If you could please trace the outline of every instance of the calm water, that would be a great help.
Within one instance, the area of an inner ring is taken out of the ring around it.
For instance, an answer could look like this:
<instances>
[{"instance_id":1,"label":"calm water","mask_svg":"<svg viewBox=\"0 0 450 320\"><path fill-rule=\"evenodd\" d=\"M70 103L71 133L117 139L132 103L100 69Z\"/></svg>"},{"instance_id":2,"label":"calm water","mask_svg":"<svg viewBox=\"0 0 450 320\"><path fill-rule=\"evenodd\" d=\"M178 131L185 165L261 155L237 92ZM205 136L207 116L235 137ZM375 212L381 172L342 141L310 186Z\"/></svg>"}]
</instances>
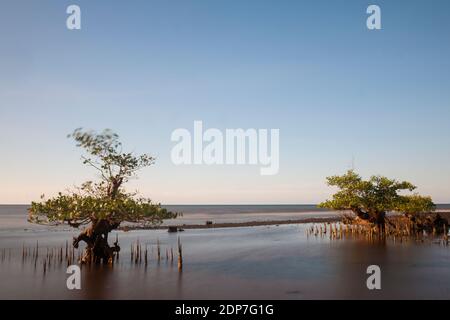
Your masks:
<instances>
[{"instance_id":1,"label":"calm water","mask_svg":"<svg viewBox=\"0 0 450 320\"><path fill-rule=\"evenodd\" d=\"M332 240L325 238L307 237L305 231L308 225L290 225L241 228L190 230L177 234L170 234L163 230L120 232L114 233L110 239L118 235L122 249L119 261L111 268L82 268L82 291L69 291L66 287L65 263L54 263L43 272L43 258L39 258L35 267L33 259L22 259L22 247L34 248L38 240L41 255L45 257L46 251L63 246L77 231L66 229L31 226L24 222L23 207L1 207L0 222L0 249L3 254L0 258L0 298L51 299L208 299L337 299L354 298L358 299L401 298L426 299L450 299L450 248L428 242L420 243L413 241L406 242L392 241L371 243L358 239ZM377 263L382 269L382 291L369 291L366 287L366 267ZM147 247L150 259L147 267L130 260L130 246L139 239L142 247ZM178 272L176 260L166 259L165 252L175 248L179 236L183 245L184 257L184 267L182 273ZM159 241L162 253L162 261L157 261L156 252ZM274 213L272 208L265 213ZM209 214L205 211L196 214ZM219 212L210 214L228 214ZM309 209L302 213L310 213Z\"/></svg>"},{"instance_id":2,"label":"calm water","mask_svg":"<svg viewBox=\"0 0 450 320\"><path fill-rule=\"evenodd\" d=\"M164 221L164 225L183 224L204 224L208 219L216 223L237 222L243 222L269 220L279 220L298 219L316 217L327 217L336 216L338 213L317 208L315 205L173 205L164 207L174 212L183 213L176 219ZM42 231L49 230L53 231L56 229L30 224L26 221L28 205L0 205L0 231L25 229L29 231Z\"/></svg>"}]
</instances>

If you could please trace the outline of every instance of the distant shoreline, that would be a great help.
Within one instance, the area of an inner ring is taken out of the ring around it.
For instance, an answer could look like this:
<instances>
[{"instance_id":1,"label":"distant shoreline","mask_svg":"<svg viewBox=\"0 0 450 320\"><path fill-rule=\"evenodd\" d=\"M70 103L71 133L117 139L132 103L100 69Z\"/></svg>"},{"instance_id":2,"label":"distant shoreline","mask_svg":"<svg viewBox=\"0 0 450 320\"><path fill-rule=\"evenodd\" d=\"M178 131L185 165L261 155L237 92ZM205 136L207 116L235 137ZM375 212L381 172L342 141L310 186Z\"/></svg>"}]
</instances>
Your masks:
<instances>
[{"instance_id":1,"label":"distant shoreline","mask_svg":"<svg viewBox=\"0 0 450 320\"><path fill-rule=\"evenodd\" d=\"M229 228L247 227L266 226L273 226L293 224L320 223L334 223L342 221L342 216L332 216L330 217L315 217L296 219L274 220L249 221L241 222L222 222L209 224L188 224L161 225L157 226L124 226L117 229L123 231L144 230L168 230L169 227L174 228L176 227L179 230L206 229ZM450 211L440 209L435 211L450 222Z\"/></svg>"},{"instance_id":2,"label":"distant shoreline","mask_svg":"<svg viewBox=\"0 0 450 320\"><path fill-rule=\"evenodd\" d=\"M176 225L166 226L168 225L154 226L143 227L127 226L121 227L118 229L124 231L141 230L162 230L169 229L169 227L178 228L179 230L194 229L205 229L228 228L244 227L267 226L272 226L292 224L319 223L332 223L341 221L341 217L335 216L337 217L313 218L281 220L254 221L240 222L213 223L208 225L206 224L186 224Z\"/></svg>"}]
</instances>

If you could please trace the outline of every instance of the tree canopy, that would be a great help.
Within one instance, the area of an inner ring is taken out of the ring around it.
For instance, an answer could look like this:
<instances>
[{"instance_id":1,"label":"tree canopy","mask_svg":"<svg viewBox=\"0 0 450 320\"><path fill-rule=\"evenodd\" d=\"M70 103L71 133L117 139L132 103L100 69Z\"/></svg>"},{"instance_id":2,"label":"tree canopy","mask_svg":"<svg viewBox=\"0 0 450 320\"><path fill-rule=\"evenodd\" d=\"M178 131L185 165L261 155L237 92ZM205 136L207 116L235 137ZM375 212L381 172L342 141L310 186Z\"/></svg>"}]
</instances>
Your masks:
<instances>
[{"instance_id":1,"label":"tree canopy","mask_svg":"<svg viewBox=\"0 0 450 320\"><path fill-rule=\"evenodd\" d=\"M327 178L327 182L329 186L337 187L338 191L334 194L331 199L319 204L320 207L336 210L346 210L351 211L356 214L359 218L379 224L384 224L384 217L387 212L399 212L407 214L414 214L433 211L435 206L430 197L421 196L417 194L407 195L402 195L401 192L413 192L417 187L406 181L399 181L381 176L373 176L368 180L363 180L361 176L350 169L346 174L339 176L332 176Z\"/></svg>"},{"instance_id":2,"label":"tree canopy","mask_svg":"<svg viewBox=\"0 0 450 320\"><path fill-rule=\"evenodd\" d=\"M159 204L140 196L136 193L127 193L123 186L131 178L135 177L137 171L154 163L155 159L148 154L136 155L122 151L122 144L119 140L119 136L110 130L105 130L99 134L93 131L85 131L79 128L67 137L74 139L77 146L83 149L85 153L82 157L83 163L96 169L100 175L100 180L96 182L88 181L70 191L64 193L60 192L56 197L48 199L42 196L42 202L32 202L29 212L29 221L37 223L67 223L74 227L96 221L103 220L113 221L118 224L122 222L134 222L144 224L154 224L161 223L163 219L175 218L176 214L168 211Z\"/></svg>"}]
</instances>

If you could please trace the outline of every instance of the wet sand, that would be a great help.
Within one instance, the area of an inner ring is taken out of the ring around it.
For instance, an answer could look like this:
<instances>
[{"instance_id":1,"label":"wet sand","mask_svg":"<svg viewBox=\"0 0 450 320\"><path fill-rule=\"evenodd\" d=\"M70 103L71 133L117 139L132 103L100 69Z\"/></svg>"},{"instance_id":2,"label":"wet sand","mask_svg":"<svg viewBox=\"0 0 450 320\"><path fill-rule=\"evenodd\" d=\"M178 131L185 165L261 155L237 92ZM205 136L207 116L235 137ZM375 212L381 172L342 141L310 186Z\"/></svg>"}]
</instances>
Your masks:
<instances>
[{"instance_id":1,"label":"wet sand","mask_svg":"<svg viewBox=\"0 0 450 320\"><path fill-rule=\"evenodd\" d=\"M118 228L123 231L138 230L156 230L167 229L170 227L175 227L179 230L183 231L186 229L203 229L226 228L244 227L267 226L276 226L289 224L324 223L331 223L338 222L342 219L336 215L335 217L313 218L292 219L286 220L269 220L255 221L239 222L217 223L206 224L206 220L204 224L171 224L169 225L165 224L158 226L151 227L127 226Z\"/></svg>"}]
</instances>

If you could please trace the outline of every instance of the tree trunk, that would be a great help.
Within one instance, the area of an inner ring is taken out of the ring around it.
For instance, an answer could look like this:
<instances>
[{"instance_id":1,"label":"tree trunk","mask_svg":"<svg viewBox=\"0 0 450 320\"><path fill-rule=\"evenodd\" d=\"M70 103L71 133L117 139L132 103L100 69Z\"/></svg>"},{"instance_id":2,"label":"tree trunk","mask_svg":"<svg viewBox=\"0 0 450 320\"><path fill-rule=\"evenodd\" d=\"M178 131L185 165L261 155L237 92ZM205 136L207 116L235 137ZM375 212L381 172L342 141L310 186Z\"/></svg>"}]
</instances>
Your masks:
<instances>
[{"instance_id":1,"label":"tree trunk","mask_svg":"<svg viewBox=\"0 0 450 320\"><path fill-rule=\"evenodd\" d=\"M80 235L73 240L73 247L78 248L79 241L84 241L87 245L81 261L81 263L112 263L114 258L115 253L120 251L117 241L111 248L108 243L108 233L117 228L120 225L107 219L94 220L94 219L89 227L84 230Z\"/></svg>"},{"instance_id":2,"label":"tree trunk","mask_svg":"<svg viewBox=\"0 0 450 320\"><path fill-rule=\"evenodd\" d=\"M358 208L355 208L351 210L357 215L356 216L363 220L369 220L370 217L368 213L363 211L362 210Z\"/></svg>"},{"instance_id":3,"label":"tree trunk","mask_svg":"<svg viewBox=\"0 0 450 320\"><path fill-rule=\"evenodd\" d=\"M352 210L360 220L366 221L376 226L382 235L385 231L386 216L385 212L365 212L358 208L354 209L352 209Z\"/></svg>"},{"instance_id":4,"label":"tree trunk","mask_svg":"<svg viewBox=\"0 0 450 320\"><path fill-rule=\"evenodd\" d=\"M386 216L385 212L377 212L375 215L375 224L377 225L378 229L381 234L384 234L385 230L385 226L386 220L385 218Z\"/></svg>"},{"instance_id":5,"label":"tree trunk","mask_svg":"<svg viewBox=\"0 0 450 320\"><path fill-rule=\"evenodd\" d=\"M123 182L123 178L113 177L110 182L109 186L108 187L108 192L107 190L108 195L111 199L115 199Z\"/></svg>"}]
</instances>

